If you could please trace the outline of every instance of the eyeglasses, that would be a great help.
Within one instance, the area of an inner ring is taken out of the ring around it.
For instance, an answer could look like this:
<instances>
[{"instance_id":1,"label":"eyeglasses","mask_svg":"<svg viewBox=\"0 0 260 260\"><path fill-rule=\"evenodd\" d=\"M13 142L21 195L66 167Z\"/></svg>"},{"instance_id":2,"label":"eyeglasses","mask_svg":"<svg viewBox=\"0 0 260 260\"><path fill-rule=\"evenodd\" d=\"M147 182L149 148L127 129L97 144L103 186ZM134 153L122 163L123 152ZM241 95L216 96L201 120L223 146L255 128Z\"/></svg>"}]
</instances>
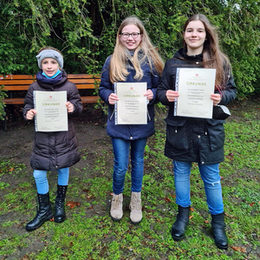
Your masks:
<instances>
[{"instance_id":1,"label":"eyeglasses","mask_svg":"<svg viewBox=\"0 0 260 260\"><path fill-rule=\"evenodd\" d=\"M123 33L119 34L121 35L123 39L128 39L131 35L133 39L139 38L137 37L142 33L133 32L135 33Z\"/></svg>"}]
</instances>

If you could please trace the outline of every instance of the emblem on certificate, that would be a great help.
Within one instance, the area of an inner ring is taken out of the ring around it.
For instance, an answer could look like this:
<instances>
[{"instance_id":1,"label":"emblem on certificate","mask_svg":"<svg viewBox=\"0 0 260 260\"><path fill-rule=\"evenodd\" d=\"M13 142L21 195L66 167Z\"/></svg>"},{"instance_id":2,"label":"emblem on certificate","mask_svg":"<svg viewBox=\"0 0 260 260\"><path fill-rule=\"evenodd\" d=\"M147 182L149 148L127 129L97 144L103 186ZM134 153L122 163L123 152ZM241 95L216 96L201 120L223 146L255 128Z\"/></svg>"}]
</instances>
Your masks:
<instances>
[{"instance_id":1,"label":"emblem on certificate","mask_svg":"<svg viewBox=\"0 0 260 260\"><path fill-rule=\"evenodd\" d=\"M147 99L144 95L147 89L147 82L117 82L114 84L115 92L120 100L115 103L115 124L147 124Z\"/></svg>"},{"instance_id":2,"label":"emblem on certificate","mask_svg":"<svg viewBox=\"0 0 260 260\"><path fill-rule=\"evenodd\" d=\"M51 132L64 131L68 131L68 114L66 106L67 96L67 91L33 91L34 99L34 106L37 112L35 118L35 131L40 132Z\"/></svg>"},{"instance_id":3,"label":"emblem on certificate","mask_svg":"<svg viewBox=\"0 0 260 260\"><path fill-rule=\"evenodd\" d=\"M204 118L211 119L213 111L213 100L211 100L210 95L214 93L216 69L198 68L177 68L175 89L179 92L179 97L175 103L174 116L194 117L199 118Z\"/></svg>"}]
</instances>

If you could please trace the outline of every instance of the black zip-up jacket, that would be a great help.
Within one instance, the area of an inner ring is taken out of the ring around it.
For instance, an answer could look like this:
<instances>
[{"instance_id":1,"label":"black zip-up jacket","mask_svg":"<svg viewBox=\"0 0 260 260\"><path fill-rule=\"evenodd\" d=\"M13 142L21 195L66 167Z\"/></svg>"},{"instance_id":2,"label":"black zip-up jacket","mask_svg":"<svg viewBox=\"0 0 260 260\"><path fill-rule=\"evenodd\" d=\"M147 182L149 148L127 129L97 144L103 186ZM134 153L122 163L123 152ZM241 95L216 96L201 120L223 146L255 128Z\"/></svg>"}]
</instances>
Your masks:
<instances>
[{"instance_id":1,"label":"black zip-up jacket","mask_svg":"<svg viewBox=\"0 0 260 260\"><path fill-rule=\"evenodd\" d=\"M67 74L62 70L62 77L60 81L54 84L49 84L45 82L41 81L41 73L37 73L37 81L32 84L28 90L25 99L25 105L23 110L24 118L28 110L34 108L33 95L34 91L67 91L67 100L71 102L74 106L74 111L68 114L68 131L54 132L35 132L34 143L30 164L33 169L44 170L51 170L69 167L73 165L80 160L80 155L77 149L77 140L75 134L74 126L71 118L80 114L83 108L78 90L74 83L67 80Z\"/></svg>"},{"instance_id":2,"label":"black zip-up jacket","mask_svg":"<svg viewBox=\"0 0 260 260\"><path fill-rule=\"evenodd\" d=\"M161 82L157 90L157 97L161 103L169 107L167 119L165 119L167 126L165 149L165 155L170 158L177 161L196 162L203 164L213 164L218 163L224 160L224 142L225 136L223 124L224 120L194 118L174 116L174 102L169 102L166 96L166 90L175 90L176 70L178 68L202 68L202 55L188 56L182 48L175 54L173 58L167 61L162 75ZM232 76L230 73L230 68L225 68L228 79L224 90L221 90L222 98L220 104L226 105L236 98L236 87Z\"/></svg>"}]
</instances>

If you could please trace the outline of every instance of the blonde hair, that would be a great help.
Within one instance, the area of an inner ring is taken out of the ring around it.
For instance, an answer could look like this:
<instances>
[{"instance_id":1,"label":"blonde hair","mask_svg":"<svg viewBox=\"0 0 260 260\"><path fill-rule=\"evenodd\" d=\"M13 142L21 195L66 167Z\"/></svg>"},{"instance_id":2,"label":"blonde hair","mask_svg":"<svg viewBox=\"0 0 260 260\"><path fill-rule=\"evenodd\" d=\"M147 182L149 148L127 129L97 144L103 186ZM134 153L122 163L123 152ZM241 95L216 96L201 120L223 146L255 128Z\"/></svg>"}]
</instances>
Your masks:
<instances>
[{"instance_id":1,"label":"blonde hair","mask_svg":"<svg viewBox=\"0 0 260 260\"><path fill-rule=\"evenodd\" d=\"M229 75L230 74L225 71L225 68L231 68L231 66L228 57L220 50L219 43L218 35L215 28L209 21L205 15L201 14L196 14L192 16L186 21L186 22L184 26L183 35L186 29L186 28L191 21L201 21L204 25L206 33L206 39L204 43L203 52L203 59L204 67L207 68L215 68L216 70L216 87L220 86L223 89L227 81ZM184 41L184 45L187 50L187 46L185 42Z\"/></svg>"},{"instance_id":2,"label":"blonde hair","mask_svg":"<svg viewBox=\"0 0 260 260\"><path fill-rule=\"evenodd\" d=\"M140 80L143 76L143 72L141 68L142 63L147 60L151 68L154 66L158 73L162 73L163 68L164 64L156 48L152 44L150 39L146 31L142 22L135 16L131 16L123 20L118 30L116 40L116 44L111 58L110 67L110 81L113 83L117 81L125 81L127 76L129 73L127 70L127 61L129 57L129 53L125 47L121 43L119 38L122 31L124 27L131 24L135 25L139 28L142 39L139 45L135 50L131 61L136 72L134 78ZM143 53L143 57L139 60L138 53L141 49Z\"/></svg>"}]
</instances>

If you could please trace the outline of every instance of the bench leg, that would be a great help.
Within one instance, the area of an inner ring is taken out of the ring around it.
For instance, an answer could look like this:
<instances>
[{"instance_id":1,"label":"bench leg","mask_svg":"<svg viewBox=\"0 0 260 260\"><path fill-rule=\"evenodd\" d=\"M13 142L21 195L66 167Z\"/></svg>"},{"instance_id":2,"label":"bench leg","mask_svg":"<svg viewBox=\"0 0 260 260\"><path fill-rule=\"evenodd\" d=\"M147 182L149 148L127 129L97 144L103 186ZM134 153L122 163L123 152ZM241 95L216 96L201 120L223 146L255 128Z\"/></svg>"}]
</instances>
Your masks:
<instances>
[{"instance_id":1,"label":"bench leg","mask_svg":"<svg viewBox=\"0 0 260 260\"><path fill-rule=\"evenodd\" d=\"M4 131L7 131L7 122L6 117L5 115L3 120L1 120L2 122L2 126Z\"/></svg>"},{"instance_id":2,"label":"bench leg","mask_svg":"<svg viewBox=\"0 0 260 260\"><path fill-rule=\"evenodd\" d=\"M3 120L0 120L2 123L2 127L4 131L7 131L7 120L6 116L7 114L6 107L4 107L4 111Z\"/></svg>"}]
</instances>

